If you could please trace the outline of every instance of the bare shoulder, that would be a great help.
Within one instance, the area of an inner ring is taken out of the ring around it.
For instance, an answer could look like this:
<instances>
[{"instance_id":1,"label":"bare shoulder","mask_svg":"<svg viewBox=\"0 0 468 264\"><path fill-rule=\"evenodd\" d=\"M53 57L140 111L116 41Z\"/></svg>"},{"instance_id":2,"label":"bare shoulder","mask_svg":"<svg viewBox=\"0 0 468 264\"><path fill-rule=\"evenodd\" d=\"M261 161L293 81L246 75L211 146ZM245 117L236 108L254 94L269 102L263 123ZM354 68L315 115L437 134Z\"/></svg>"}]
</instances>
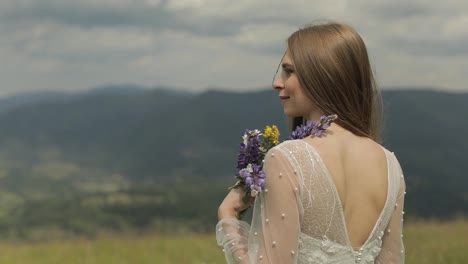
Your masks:
<instances>
[{"instance_id":1,"label":"bare shoulder","mask_svg":"<svg viewBox=\"0 0 468 264\"><path fill-rule=\"evenodd\" d=\"M360 160L364 162L371 162L374 164L386 163L386 155L382 146L378 143L369 138L354 136L346 143L345 147L348 157L354 160Z\"/></svg>"},{"instance_id":2,"label":"bare shoulder","mask_svg":"<svg viewBox=\"0 0 468 264\"><path fill-rule=\"evenodd\" d=\"M332 126L332 132L323 137L310 137L301 139L309 144L317 151L330 173L337 186L338 191L344 196L347 189L353 192L355 188L362 190L366 186L370 190L376 190L377 185L380 190L385 190L387 182L387 158L384 149L381 145L369 138L357 136L346 130L335 127L336 129Z\"/></svg>"},{"instance_id":3,"label":"bare shoulder","mask_svg":"<svg viewBox=\"0 0 468 264\"><path fill-rule=\"evenodd\" d=\"M357 136L347 130L341 129L336 129L326 134L326 136L320 138L316 137L308 137L301 140L309 144L326 160L330 159L336 161L340 161L344 163L348 162L369 163L373 164L380 163L386 164L386 156L384 150L380 144L369 138L365 137Z\"/></svg>"}]
</instances>

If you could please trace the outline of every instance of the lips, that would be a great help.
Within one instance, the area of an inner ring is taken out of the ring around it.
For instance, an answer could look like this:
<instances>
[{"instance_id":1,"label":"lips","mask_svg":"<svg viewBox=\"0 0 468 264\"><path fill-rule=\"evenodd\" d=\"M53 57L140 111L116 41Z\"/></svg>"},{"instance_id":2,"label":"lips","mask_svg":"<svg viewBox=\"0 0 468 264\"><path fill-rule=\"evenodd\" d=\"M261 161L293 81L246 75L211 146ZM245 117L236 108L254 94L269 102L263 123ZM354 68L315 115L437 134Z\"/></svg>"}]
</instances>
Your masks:
<instances>
[{"instance_id":1,"label":"lips","mask_svg":"<svg viewBox=\"0 0 468 264\"><path fill-rule=\"evenodd\" d=\"M281 100L289 99L291 97L287 96L279 96Z\"/></svg>"}]
</instances>

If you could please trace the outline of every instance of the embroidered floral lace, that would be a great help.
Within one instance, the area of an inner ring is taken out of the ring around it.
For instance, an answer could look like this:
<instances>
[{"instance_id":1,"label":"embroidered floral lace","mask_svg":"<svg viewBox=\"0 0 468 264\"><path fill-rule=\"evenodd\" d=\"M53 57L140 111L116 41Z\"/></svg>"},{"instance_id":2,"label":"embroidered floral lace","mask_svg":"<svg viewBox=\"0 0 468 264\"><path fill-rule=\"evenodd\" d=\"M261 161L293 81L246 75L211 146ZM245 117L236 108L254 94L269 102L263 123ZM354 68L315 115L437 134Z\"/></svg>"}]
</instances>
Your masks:
<instances>
[{"instance_id":1,"label":"embroidered floral lace","mask_svg":"<svg viewBox=\"0 0 468 264\"><path fill-rule=\"evenodd\" d=\"M352 247L348 235L342 206L334 184L325 165L316 150L309 144L301 140L288 140L271 149L265 158L264 168L267 179L266 190L258 196L254 205L251 225L235 218L226 218L219 221L216 227L216 236L218 245L222 246L228 263L281 263L338 263L342 264L397 263L404 263L404 249L402 239L402 229L405 183L400 165L393 153L382 147L387 158L388 176L388 190L385 205L367 241L358 250Z\"/></svg>"}]
</instances>

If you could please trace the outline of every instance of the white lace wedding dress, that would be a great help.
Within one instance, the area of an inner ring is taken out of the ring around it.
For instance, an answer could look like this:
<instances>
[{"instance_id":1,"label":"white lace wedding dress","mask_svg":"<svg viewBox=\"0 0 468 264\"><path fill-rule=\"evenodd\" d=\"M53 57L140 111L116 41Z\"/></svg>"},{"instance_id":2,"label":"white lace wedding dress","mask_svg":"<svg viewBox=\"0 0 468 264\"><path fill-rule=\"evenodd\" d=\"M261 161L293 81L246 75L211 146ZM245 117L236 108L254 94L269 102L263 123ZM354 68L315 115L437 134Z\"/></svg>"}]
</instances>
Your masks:
<instances>
[{"instance_id":1,"label":"white lace wedding dress","mask_svg":"<svg viewBox=\"0 0 468 264\"><path fill-rule=\"evenodd\" d=\"M405 183L400 165L393 153L382 147L387 158L388 176L388 190L385 205L367 241L358 249L352 247L347 233L343 209L336 188L326 167L316 150L309 144L301 140L288 140L271 149L265 158L264 167L267 183L266 190L258 196L254 204L251 224L232 218L221 219L216 226L216 236L218 245L222 246L228 263L277 263L281 264L294 263L335 263L339 264L374 263L404 263L404 251L402 239L402 229Z\"/></svg>"}]
</instances>

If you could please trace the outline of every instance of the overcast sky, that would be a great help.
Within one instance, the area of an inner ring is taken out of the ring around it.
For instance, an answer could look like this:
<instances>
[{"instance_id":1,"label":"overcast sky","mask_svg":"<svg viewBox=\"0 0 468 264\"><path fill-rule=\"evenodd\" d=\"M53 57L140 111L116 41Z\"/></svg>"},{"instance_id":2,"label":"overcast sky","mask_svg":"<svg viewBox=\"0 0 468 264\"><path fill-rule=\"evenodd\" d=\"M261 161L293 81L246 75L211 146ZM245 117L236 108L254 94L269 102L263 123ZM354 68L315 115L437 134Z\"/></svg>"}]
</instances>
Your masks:
<instances>
[{"instance_id":1,"label":"overcast sky","mask_svg":"<svg viewBox=\"0 0 468 264\"><path fill-rule=\"evenodd\" d=\"M425 1L419 0L301 0L290 1L280 0L55 0L0 0L0 96L21 92L44 90L78 91L110 84L135 84L149 87L164 86L200 91L215 87L226 90L245 91L268 87L285 47L285 39L300 26L318 19L333 19L348 23L355 27L367 44L379 83L384 87L410 86L415 87L432 87L449 91L468 91L468 0Z\"/></svg>"}]
</instances>

